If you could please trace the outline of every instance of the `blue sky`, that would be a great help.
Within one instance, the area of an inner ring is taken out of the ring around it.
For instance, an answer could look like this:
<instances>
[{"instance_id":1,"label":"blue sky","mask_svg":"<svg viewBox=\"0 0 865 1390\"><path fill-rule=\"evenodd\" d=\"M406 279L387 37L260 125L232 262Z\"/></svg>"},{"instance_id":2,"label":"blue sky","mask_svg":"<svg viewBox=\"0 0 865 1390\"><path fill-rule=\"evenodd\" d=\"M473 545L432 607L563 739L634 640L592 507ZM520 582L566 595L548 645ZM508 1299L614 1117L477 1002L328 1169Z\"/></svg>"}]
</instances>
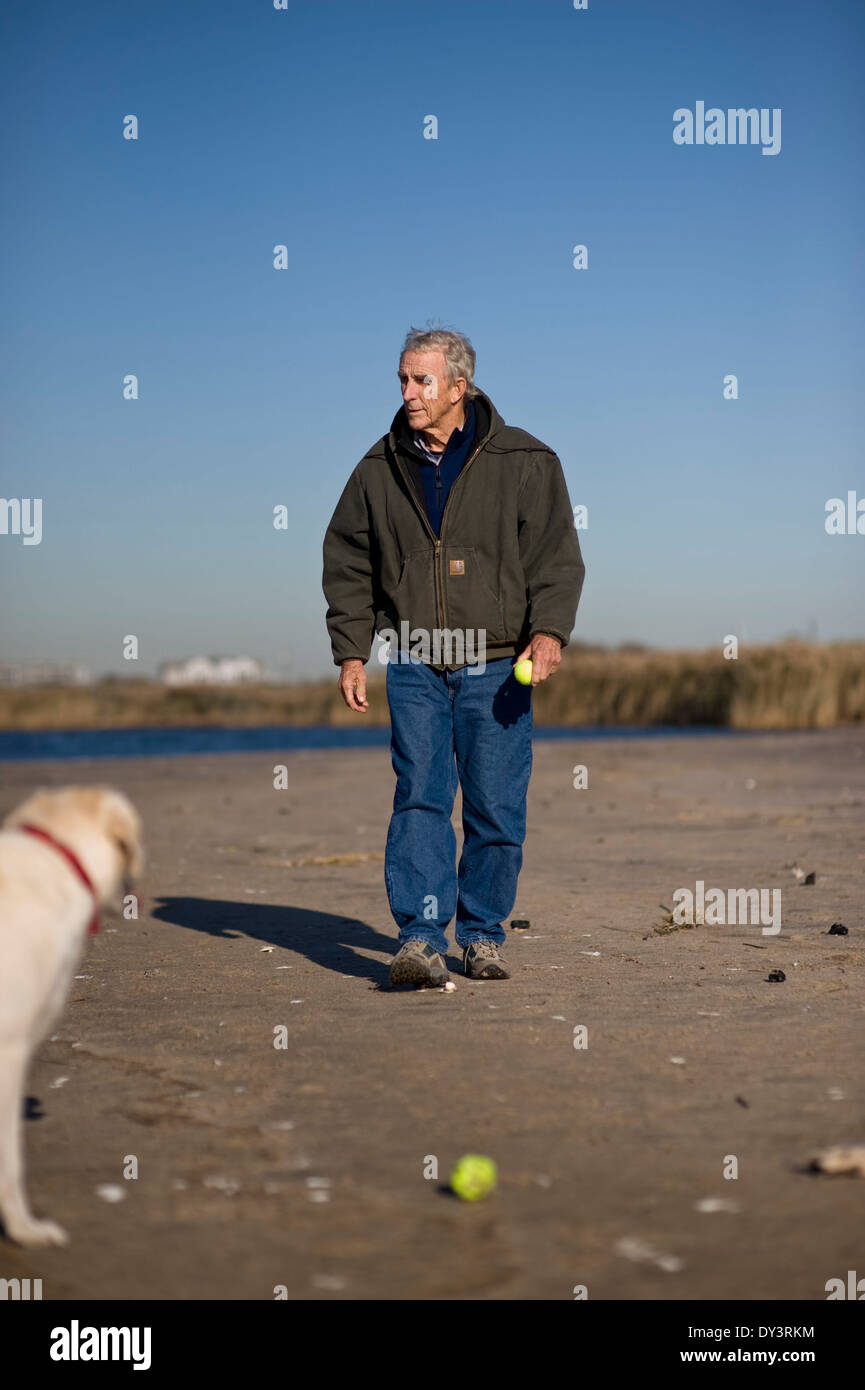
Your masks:
<instances>
[{"instance_id":1,"label":"blue sky","mask_svg":"<svg viewBox=\"0 0 865 1390\"><path fill-rule=\"evenodd\" d=\"M79 660L96 672L154 673L160 661L198 652L251 654L296 677L333 673L321 586L321 539L346 478L398 409L397 357L406 330L431 319L468 333L478 353L477 380L507 421L532 431L560 454L572 501L589 507L582 540L588 575L573 638L684 647L817 634L823 640L864 636L865 537L825 534L826 499L865 489L863 462L863 5L832 0L727 0L721 4L549 0L401 0L373 3L172 0L128 5L6 2L1 21L0 146L8 191L3 216L0 496L43 498L42 543L0 534L0 659ZM672 112L700 101L721 108L782 108L781 153L766 157L758 146L676 146ZM141 657L134 669L120 654L123 635L138 635ZM273 246L288 245L290 268L273 270ZM126 374L138 375L140 399L121 398ZM121 138L125 115L139 117L138 141ZM289 530L273 530L273 507L289 507ZM573 269L571 248L588 246L588 270ZM738 376L739 400L723 400L726 373ZM426 115L438 117L438 140L422 138Z\"/></svg>"}]
</instances>

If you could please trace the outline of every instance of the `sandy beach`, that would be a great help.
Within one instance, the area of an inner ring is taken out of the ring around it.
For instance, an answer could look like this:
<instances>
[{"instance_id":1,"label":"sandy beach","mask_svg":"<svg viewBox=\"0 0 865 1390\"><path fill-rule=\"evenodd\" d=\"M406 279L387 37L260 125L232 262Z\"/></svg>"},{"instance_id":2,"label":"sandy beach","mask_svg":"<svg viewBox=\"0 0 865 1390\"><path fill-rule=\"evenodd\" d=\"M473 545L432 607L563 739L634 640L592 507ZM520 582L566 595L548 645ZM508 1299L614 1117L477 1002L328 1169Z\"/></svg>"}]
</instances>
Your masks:
<instances>
[{"instance_id":1,"label":"sandy beach","mask_svg":"<svg viewBox=\"0 0 865 1390\"><path fill-rule=\"evenodd\" d=\"M34 1212L58 1219L71 1234L69 1249L29 1253L0 1241L0 1276L42 1278L44 1299L271 1299L280 1285L291 1299L572 1299L578 1285L593 1299L824 1299L827 1280L865 1269L861 1215L865 1179L816 1175L806 1167L816 1149L865 1140L862 1093L865 730L535 744L524 865L513 917L530 919L530 931L508 933L512 981L468 983L453 951L454 993L388 991L386 970L397 938L383 889L383 850L394 785L387 749L289 754L287 790L274 790L274 754L3 764L0 813L38 787L104 781L126 790L144 815L149 860L138 921L104 916L54 1038L42 1044L29 1079L28 1182ZM706 925L658 934L674 891L700 882L724 888L781 888L783 930L765 936L757 925ZM499 1167L499 1189L484 1203L461 1203L444 1189L452 1163L466 1151L492 1155ZM574 765L588 767L588 789L573 788ZM795 866L817 873L812 887L796 881ZM105 1183L119 1189L119 1202L97 1195ZM576 1027L586 1027L588 1047L574 1048Z\"/></svg>"}]
</instances>

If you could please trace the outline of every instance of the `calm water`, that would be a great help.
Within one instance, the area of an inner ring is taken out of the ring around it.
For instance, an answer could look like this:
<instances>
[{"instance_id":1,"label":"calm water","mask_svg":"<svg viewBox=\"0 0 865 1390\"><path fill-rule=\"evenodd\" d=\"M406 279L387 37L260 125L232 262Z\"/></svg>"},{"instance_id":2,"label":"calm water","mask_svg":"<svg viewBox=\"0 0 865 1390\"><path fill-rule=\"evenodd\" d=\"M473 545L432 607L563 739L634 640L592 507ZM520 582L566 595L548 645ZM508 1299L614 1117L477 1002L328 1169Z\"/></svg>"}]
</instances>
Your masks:
<instances>
[{"instance_id":1,"label":"calm water","mask_svg":"<svg viewBox=\"0 0 865 1390\"><path fill-rule=\"evenodd\" d=\"M33 732L0 732L0 762L52 759L89 759L260 752L289 752L326 749L389 747L390 735L389 727L355 728L268 726L249 728L184 727ZM584 740L721 736L735 731L713 727L668 727L640 728L587 726L567 728L535 726L533 737L536 741L578 739Z\"/></svg>"}]
</instances>

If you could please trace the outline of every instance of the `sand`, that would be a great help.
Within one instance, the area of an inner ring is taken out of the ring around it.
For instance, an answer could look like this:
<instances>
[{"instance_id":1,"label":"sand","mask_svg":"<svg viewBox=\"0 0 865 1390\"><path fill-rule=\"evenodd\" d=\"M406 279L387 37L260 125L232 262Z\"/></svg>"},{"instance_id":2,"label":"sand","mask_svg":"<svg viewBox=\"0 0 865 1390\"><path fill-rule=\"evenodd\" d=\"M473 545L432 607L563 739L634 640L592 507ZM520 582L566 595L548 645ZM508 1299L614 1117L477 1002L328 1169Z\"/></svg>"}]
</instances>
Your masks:
<instances>
[{"instance_id":1,"label":"sand","mask_svg":"<svg viewBox=\"0 0 865 1390\"><path fill-rule=\"evenodd\" d=\"M531 919L530 932L508 934L512 981L469 983L453 953L455 992L389 992L386 968L397 936L384 895L382 857L394 783L387 750L290 754L288 790L274 791L272 754L3 765L0 813L38 786L109 781L131 794L146 820L149 863L137 922L109 916L89 944L64 1017L39 1051L29 1079L28 1182L34 1211L58 1219L72 1235L68 1249L27 1253L0 1241L1 1276L42 1278L44 1298L271 1299L280 1285L291 1299L572 1299L578 1285L593 1299L826 1299L825 1282L862 1266L862 1179L812 1174L806 1166L818 1148L865 1141L862 1092L865 731L535 744L524 866L513 916ZM708 886L782 888L782 932L768 937L755 925L702 926L656 935L674 890ZM466 1151L493 1155L499 1167L498 1191L483 1203L463 1204L444 1190L451 1164ZM573 789L574 764L588 766L589 789ZM817 872L813 887L796 883L793 865ZM97 1193L103 1183L119 1187L123 1200L110 1203ZM576 1026L587 1028L588 1047L573 1047ZM826 934L840 920L850 935Z\"/></svg>"}]
</instances>

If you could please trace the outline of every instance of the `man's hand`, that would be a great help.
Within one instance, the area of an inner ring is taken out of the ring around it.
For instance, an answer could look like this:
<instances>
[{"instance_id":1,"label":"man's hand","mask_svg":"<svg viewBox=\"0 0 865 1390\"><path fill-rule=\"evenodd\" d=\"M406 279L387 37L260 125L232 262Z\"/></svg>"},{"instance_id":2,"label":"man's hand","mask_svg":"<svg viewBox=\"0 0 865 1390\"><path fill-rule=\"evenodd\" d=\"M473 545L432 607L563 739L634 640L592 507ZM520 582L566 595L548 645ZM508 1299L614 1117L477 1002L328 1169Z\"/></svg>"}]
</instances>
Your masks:
<instances>
[{"instance_id":1,"label":"man's hand","mask_svg":"<svg viewBox=\"0 0 865 1390\"><path fill-rule=\"evenodd\" d=\"M368 712L368 702L366 696L366 677L364 663L359 659L349 659L342 662L338 683L339 688L345 702L349 708L358 712Z\"/></svg>"},{"instance_id":2,"label":"man's hand","mask_svg":"<svg viewBox=\"0 0 865 1390\"><path fill-rule=\"evenodd\" d=\"M545 680L554 672L561 662L561 645L557 638L543 634L534 634L530 643L516 658L515 663L527 659L532 660L532 687Z\"/></svg>"}]
</instances>

